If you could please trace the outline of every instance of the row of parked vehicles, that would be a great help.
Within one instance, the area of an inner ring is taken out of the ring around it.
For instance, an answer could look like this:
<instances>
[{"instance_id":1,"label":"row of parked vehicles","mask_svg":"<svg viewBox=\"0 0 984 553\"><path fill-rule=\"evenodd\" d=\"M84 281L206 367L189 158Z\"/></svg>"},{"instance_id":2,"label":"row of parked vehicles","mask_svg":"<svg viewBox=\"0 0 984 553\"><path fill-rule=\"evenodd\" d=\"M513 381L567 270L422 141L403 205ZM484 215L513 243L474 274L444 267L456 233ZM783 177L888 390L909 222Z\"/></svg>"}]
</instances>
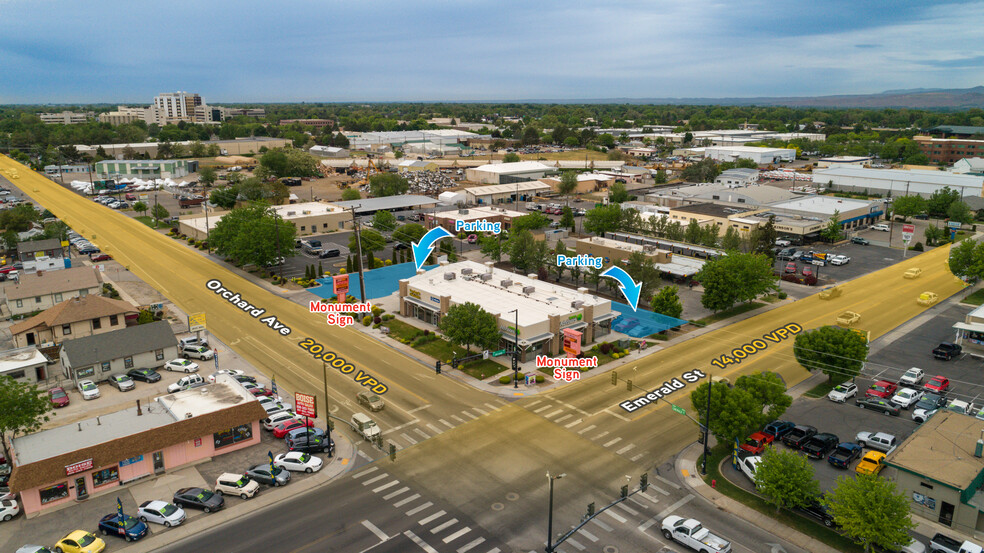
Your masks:
<instances>
[{"instance_id":1,"label":"row of parked vehicles","mask_svg":"<svg viewBox=\"0 0 984 553\"><path fill-rule=\"evenodd\" d=\"M859 388L854 382L846 382L838 385L828 393L828 399L835 402L842 403L853 397L860 408L876 410L886 415L899 416L902 410L913 409L912 419L921 424L943 408L963 414L974 415L984 421L984 410L970 403L956 399L948 399L947 395L951 390L951 383L949 379L941 375L934 376L924 383L925 371L914 367L903 374L898 383L882 380L876 381L866 389L863 397L858 397Z\"/></svg>"},{"instance_id":2,"label":"row of parked vehicles","mask_svg":"<svg viewBox=\"0 0 984 553\"><path fill-rule=\"evenodd\" d=\"M72 246L74 246L80 255L88 255L99 254L100 252L99 248L97 247L88 240L74 231L69 230L67 233L68 240Z\"/></svg>"}]
</instances>

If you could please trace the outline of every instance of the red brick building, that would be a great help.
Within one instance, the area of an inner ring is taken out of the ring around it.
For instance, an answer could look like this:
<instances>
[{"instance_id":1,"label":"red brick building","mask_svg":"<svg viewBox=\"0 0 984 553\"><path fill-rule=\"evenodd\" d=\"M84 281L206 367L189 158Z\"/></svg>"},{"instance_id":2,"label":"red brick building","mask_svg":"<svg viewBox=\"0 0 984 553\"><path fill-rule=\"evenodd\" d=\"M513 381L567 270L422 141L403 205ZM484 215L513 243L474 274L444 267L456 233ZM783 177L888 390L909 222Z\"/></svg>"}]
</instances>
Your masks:
<instances>
[{"instance_id":1,"label":"red brick building","mask_svg":"<svg viewBox=\"0 0 984 553\"><path fill-rule=\"evenodd\" d=\"M919 145L920 151L928 156L931 162L948 165L965 158L984 157L984 140L979 140L956 138L934 138L927 136L916 136L912 139Z\"/></svg>"}]
</instances>

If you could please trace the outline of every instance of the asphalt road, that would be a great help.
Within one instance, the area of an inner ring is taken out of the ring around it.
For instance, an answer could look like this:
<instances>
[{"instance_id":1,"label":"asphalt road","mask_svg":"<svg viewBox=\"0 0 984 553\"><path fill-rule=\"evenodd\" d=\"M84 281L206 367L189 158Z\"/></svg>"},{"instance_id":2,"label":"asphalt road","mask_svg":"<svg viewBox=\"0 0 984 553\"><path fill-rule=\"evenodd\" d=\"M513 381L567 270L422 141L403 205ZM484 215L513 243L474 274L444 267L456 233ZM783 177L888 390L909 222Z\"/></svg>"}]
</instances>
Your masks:
<instances>
[{"instance_id":1,"label":"asphalt road","mask_svg":"<svg viewBox=\"0 0 984 553\"><path fill-rule=\"evenodd\" d=\"M386 385L387 409L376 416L384 435L410 436L418 443L400 451L386 472L435 504L455 506L454 517L497 538L514 550L529 551L543 546L542 516L547 500L545 472L568 474L557 491L555 516L577 521L588 503L615 497L627 474L634 483L642 472L658 467L695 439L693 422L672 412L664 401L628 412L617 406L694 369L731 378L762 370L777 371L790 386L809 376L793 359L790 339L781 339L739 363L712 370L711 360L781 327L807 329L831 323L845 309L863 314L860 326L876 338L924 311L913 299L927 288L946 298L964 286L944 269L945 247L918 257L924 272L919 280L904 280L899 265L845 283L843 296L826 302L812 296L687 341L618 368L619 385L612 386L607 373L527 398L520 391L512 403L492 397L406 357L358 331L325 326L322 317L308 313L304 307L266 291L193 250L126 217L69 192L6 158L0 158L0 170L17 166L22 178L15 184L188 312L207 311L209 330L258 368L294 389L325 395L336 416L346 418L357 409L353 396L363 388L349 376L331 368L324 383L322 364L297 345L308 336ZM258 533L259 522L225 542L214 542L216 551L243 551L240 541L281 539L301 533L305 544L320 540L352 544L332 551L360 551L380 537L353 518L343 518L351 524L324 523L326 503L348 502L346 511L379 517L385 536L397 535L377 507L361 508L371 491L348 495L330 485L323 491L330 500L306 502L303 495L284 508L283 527L269 523L270 531ZM286 337L205 288L209 279L216 279L291 329ZM771 552L766 541L749 539L741 551ZM690 385L669 398L686 409ZM276 509L256 516L274 517ZM590 548L600 550L601 537Z\"/></svg>"}]
</instances>

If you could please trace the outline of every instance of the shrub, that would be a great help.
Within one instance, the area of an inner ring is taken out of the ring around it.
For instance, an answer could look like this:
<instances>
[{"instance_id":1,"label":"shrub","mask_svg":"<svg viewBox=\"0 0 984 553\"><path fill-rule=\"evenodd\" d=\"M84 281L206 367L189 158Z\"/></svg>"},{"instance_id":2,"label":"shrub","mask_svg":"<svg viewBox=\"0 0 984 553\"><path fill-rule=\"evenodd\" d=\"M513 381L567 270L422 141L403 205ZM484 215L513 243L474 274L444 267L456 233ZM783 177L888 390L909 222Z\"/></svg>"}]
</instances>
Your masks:
<instances>
[{"instance_id":1,"label":"shrub","mask_svg":"<svg viewBox=\"0 0 984 553\"><path fill-rule=\"evenodd\" d=\"M373 306L371 310L372 314L374 315L378 315L383 312L382 308L381 308L377 306Z\"/></svg>"},{"instance_id":2,"label":"shrub","mask_svg":"<svg viewBox=\"0 0 984 553\"><path fill-rule=\"evenodd\" d=\"M921 242L917 242L911 249L914 251L918 251L920 252L924 251L924 247L922 243Z\"/></svg>"},{"instance_id":3,"label":"shrub","mask_svg":"<svg viewBox=\"0 0 984 553\"><path fill-rule=\"evenodd\" d=\"M510 384L512 377L507 375L508 376L503 376L498 379L500 384L504 384L505 385ZM542 375L538 375L538 377L542 377Z\"/></svg>"},{"instance_id":4,"label":"shrub","mask_svg":"<svg viewBox=\"0 0 984 553\"><path fill-rule=\"evenodd\" d=\"M782 280L785 281L799 284L802 281L797 276L790 274L786 274L782 276Z\"/></svg>"},{"instance_id":5,"label":"shrub","mask_svg":"<svg viewBox=\"0 0 984 553\"><path fill-rule=\"evenodd\" d=\"M813 286L817 284L817 280L816 276L812 275L809 275L804 278L803 283L809 286Z\"/></svg>"},{"instance_id":6,"label":"shrub","mask_svg":"<svg viewBox=\"0 0 984 553\"><path fill-rule=\"evenodd\" d=\"M391 266L393 263L391 259L386 259L385 262L385 266Z\"/></svg>"},{"instance_id":7,"label":"shrub","mask_svg":"<svg viewBox=\"0 0 984 553\"><path fill-rule=\"evenodd\" d=\"M388 321L394 319L395 317L395 315L391 314L386 314L382 316L382 320L384 321Z\"/></svg>"},{"instance_id":8,"label":"shrub","mask_svg":"<svg viewBox=\"0 0 984 553\"><path fill-rule=\"evenodd\" d=\"M423 335L426 336L430 334L430 331L428 329L424 329L423 331Z\"/></svg>"},{"instance_id":9,"label":"shrub","mask_svg":"<svg viewBox=\"0 0 984 553\"><path fill-rule=\"evenodd\" d=\"M378 316L377 316L373 318L373 322L378 325L379 324L382 322L382 318Z\"/></svg>"},{"instance_id":10,"label":"shrub","mask_svg":"<svg viewBox=\"0 0 984 553\"><path fill-rule=\"evenodd\" d=\"M364 326L369 326L372 321L372 317L367 315L368 316L363 317L363 318L362 322Z\"/></svg>"},{"instance_id":11,"label":"shrub","mask_svg":"<svg viewBox=\"0 0 984 553\"><path fill-rule=\"evenodd\" d=\"M785 292L780 291L779 293L778 291L777 297L779 300L783 300L787 298L788 296L789 295Z\"/></svg>"},{"instance_id":12,"label":"shrub","mask_svg":"<svg viewBox=\"0 0 984 553\"><path fill-rule=\"evenodd\" d=\"M608 354L612 351L612 344L607 342L601 343L599 348L601 352L602 353L607 355Z\"/></svg>"},{"instance_id":13,"label":"shrub","mask_svg":"<svg viewBox=\"0 0 984 553\"><path fill-rule=\"evenodd\" d=\"M544 382L545 378L544 375L540 374L536 374L538 375L535 375L535 380L537 383L541 383Z\"/></svg>"}]
</instances>

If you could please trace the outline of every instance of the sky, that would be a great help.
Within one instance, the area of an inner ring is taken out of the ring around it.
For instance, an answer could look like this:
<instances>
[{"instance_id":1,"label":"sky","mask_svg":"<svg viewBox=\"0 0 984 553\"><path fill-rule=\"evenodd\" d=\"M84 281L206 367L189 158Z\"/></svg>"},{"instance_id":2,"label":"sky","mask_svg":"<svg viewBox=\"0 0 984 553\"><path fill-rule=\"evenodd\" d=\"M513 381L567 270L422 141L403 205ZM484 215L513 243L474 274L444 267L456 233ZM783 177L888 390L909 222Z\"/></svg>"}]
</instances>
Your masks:
<instances>
[{"instance_id":1,"label":"sky","mask_svg":"<svg viewBox=\"0 0 984 553\"><path fill-rule=\"evenodd\" d=\"M873 93L910 88L965 88L984 85L984 1L931 2L862 0L709 1L703 0L512 1L456 0L298 0L279 2L209 0L203 1L0 0L0 103L150 103L158 92L197 91L207 103L259 102L572 100L618 98L802 96Z\"/></svg>"}]
</instances>

